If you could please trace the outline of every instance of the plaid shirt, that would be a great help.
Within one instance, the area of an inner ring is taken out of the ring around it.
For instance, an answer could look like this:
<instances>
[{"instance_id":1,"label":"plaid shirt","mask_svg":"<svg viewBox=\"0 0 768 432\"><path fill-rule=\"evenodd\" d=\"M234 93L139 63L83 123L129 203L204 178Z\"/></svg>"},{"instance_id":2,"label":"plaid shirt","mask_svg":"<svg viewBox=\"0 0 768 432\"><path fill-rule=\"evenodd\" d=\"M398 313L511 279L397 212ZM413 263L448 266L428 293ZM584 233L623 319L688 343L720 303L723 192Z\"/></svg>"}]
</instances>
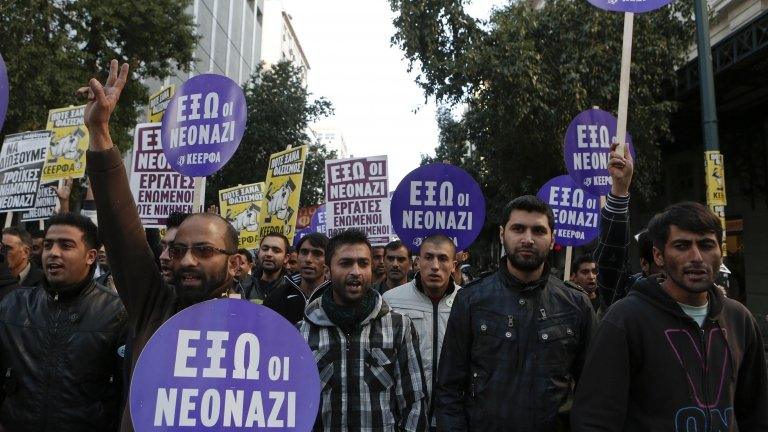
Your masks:
<instances>
[{"instance_id":1,"label":"plaid shirt","mask_svg":"<svg viewBox=\"0 0 768 432\"><path fill-rule=\"evenodd\" d=\"M427 430L426 390L416 330L407 316L392 311L379 295L377 304L370 316L363 321L361 331L346 334L331 321L322 308L322 299L318 298L309 304L305 312L306 319L300 324L300 331L311 348L318 366L322 389L319 414L314 431L356 431L370 432L402 431L421 432Z\"/></svg>"},{"instance_id":2,"label":"plaid shirt","mask_svg":"<svg viewBox=\"0 0 768 432\"><path fill-rule=\"evenodd\" d=\"M626 296L628 290L636 279L629 274L628 255L628 247L630 242L629 225L629 197L619 197L609 193L605 205L601 211L601 218L599 232L599 242L593 254L597 264L598 273L597 280L599 295L603 308L607 309L610 305Z\"/></svg>"}]
</instances>

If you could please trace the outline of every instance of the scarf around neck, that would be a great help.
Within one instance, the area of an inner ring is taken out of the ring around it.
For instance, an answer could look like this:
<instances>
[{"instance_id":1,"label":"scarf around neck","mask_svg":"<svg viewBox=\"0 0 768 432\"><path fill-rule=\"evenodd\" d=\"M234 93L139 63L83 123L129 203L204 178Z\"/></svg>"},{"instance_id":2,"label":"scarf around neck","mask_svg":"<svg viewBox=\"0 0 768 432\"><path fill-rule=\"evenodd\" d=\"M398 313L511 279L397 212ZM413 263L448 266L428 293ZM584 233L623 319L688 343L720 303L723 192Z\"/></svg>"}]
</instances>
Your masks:
<instances>
[{"instance_id":1,"label":"scarf around neck","mask_svg":"<svg viewBox=\"0 0 768 432\"><path fill-rule=\"evenodd\" d=\"M325 290L322 296L322 307L330 320L345 332L349 332L361 328L361 324L371 313L376 305L377 297L373 290L369 288L357 306L349 307L336 304L333 298L333 288Z\"/></svg>"}]
</instances>

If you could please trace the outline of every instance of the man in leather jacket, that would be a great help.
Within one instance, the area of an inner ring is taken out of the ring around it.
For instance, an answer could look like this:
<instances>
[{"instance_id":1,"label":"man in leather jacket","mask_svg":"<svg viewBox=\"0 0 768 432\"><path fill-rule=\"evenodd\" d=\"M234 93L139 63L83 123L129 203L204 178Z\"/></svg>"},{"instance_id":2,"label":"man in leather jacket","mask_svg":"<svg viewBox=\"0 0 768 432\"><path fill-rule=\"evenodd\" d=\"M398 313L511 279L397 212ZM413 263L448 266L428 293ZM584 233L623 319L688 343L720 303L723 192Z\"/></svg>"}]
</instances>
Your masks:
<instances>
[{"instance_id":1,"label":"man in leather jacket","mask_svg":"<svg viewBox=\"0 0 768 432\"><path fill-rule=\"evenodd\" d=\"M1 256L0 269L4 296L0 304L0 369L3 373L0 412L0 431L116 431L120 414L120 369L122 361L117 350L124 343L127 315L117 294L93 280L98 244L96 227L89 218L73 213L62 213L52 217L45 237L42 258L45 276L42 282L28 289L19 289L15 278L11 279L5 258Z\"/></svg>"},{"instance_id":2,"label":"man in leather jacket","mask_svg":"<svg viewBox=\"0 0 768 432\"><path fill-rule=\"evenodd\" d=\"M555 241L553 234L554 220L552 212L546 204L534 196L523 196L512 201L505 207L503 224L500 228L500 238L506 252L496 273L470 284L458 291L447 326L439 364L436 394L437 429L441 431L551 431L566 430L568 422L567 402L584 363L585 353L595 325L595 314L585 293L565 286L562 281L549 275L547 260Z\"/></svg>"},{"instance_id":3,"label":"man in leather jacket","mask_svg":"<svg viewBox=\"0 0 768 432\"><path fill-rule=\"evenodd\" d=\"M128 370L132 373L141 352L153 334L163 323L180 310L203 301L234 295L236 291L234 277L240 260L236 255L238 234L227 220L213 213L197 213L189 216L182 223L168 249L173 287L160 275L152 248L148 244L131 191L120 153L113 144L109 130L109 119L116 106L128 76L128 65L124 64L118 71L118 61L113 59L105 86L93 78L87 87L80 88L77 93L88 97L84 120L89 132L89 147L87 165L99 218L111 222L101 225L100 233L110 256L111 268L117 290L128 314L131 343ZM127 403L121 419L121 431L133 431Z\"/></svg>"}]
</instances>

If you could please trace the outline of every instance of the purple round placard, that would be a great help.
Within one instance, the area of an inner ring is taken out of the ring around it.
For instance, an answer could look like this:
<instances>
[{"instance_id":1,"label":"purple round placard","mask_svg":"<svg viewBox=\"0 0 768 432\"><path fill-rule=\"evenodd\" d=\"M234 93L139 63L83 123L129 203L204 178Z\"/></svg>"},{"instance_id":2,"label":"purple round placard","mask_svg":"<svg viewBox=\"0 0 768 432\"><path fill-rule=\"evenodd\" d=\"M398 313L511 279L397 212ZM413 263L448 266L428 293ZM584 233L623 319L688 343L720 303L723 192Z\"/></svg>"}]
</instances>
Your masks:
<instances>
[{"instance_id":1,"label":"purple round placard","mask_svg":"<svg viewBox=\"0 0 768 432\"><path fill-rule=\"evenodd\" d=\"M566 246L581 246L589 243L597 237L599 232L599 214L600 204L599 197L593 195L578 187L568 175L563 175L551 179L538 191L537 196L551 207L553 211L555 222L555 243Z\"/></svg>"},{"instance_id":2,"label":"purple round placard","mask_svg":"<svg viewBox=\"0 0 768 432\"><path fill-rule=\"evenodd\" d=\"M168 105L162 119L161 134L163 150L170 165L177 172L192 177L203 177L213 174L226 164L238 148L246 127L246 104L242 89L232 80L226 76L214 74L202 74L187 80L175 93Z\"/></svg>"},{"instance_id":3,"label":"purple round placard","mask_svg":"<svg viewBox=\"0 0 768 432\"><path fill-rule=\"evenodd\" d=\"M133 374L130 389L131 418L136 432L207 430L226 431L262 429L309 432L315 421L319 404L320 390L319 375L313 354L296 328L278 314L266 307L235 299L214 299L188 307L165 322L154 334L142 351Z\"/></svg>"},{"instance_id":4,"label":"purple round placard","mask_svg":"<svg viewBox=\"0 0 768 432\"><path fill-rule=\"evenodd\" d=\"M418 251L424 238L431 234L444 234L453 240L459 250L467 249L479 235L485 220L485 200L480 186L466 171L453 165L441 163L434 163L414 169L399 183L393 195L390 207L392 225L399 238L412 251Z\"/></svg>"},{"instance_id":5,"label":"purple round placard","mask_svg":"<svg viewBox=\"0 0 768 432\"><path fill-rule=\"evenodd\" d=\"M0 130L2 130L7 111L9 100L9 84L6 66L3 58L0 53Z\"/></svg>"},{"instance_id":6,"label":"purple round placard","mask_svg":"<svg viewBox=\"0 0 768 432\"><path fill-rule=\"evenodd\" d=\"M617 12L625 12L640 13L649 12L665 6L674 0L586 0L595 7L608 11Z\"/></svg>"},{"instance_id":7,"label":"purple round placard","mask_svg":"<svg viewBox=\"0 0 768 432\"><path fill-rule=\"evenodd\" d=\"M317 208L311 219L310 224L310 232L317 232L325 234L327 233L326 216L326 203Z\"/></svg>"},{"instance_id":8,"label":"purple round placard","mask_svg":"<svg viewBox=\"0 0 768 432\"><path fill-rule=\"evenodd\" d=\"M611 144L616 136L617 124L616 118L609 113L598 109L591 109L582 112L575 117L568 126L565 136L563 153L567 169L574 182L587 191L597 196L606 195L610 192L612 180L608 170L608 163ZM635 153L632 144L631 136L627 132L626 143L634 158Z\"/></svg>"},{"instance_id":9,"label":"purple round placard","mask_svg":"<svg viewBox=\"0 0 768 432\"><path fill-rule=\"evenodd\" d=\"M296 232L293 239L293 247L298 250L298 246L302 238L313 232L310 227L306 227L302 229L297 231Z\"/></svg>"}]
</instances>

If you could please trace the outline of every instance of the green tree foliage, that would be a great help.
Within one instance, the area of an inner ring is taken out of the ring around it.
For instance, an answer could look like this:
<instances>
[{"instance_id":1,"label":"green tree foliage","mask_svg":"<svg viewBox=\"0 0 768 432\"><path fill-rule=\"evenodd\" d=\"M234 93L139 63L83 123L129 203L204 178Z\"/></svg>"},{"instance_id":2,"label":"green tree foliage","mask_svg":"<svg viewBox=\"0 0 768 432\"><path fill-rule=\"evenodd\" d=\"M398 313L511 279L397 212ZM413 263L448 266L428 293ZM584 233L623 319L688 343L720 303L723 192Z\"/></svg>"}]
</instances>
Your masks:
<instances>
[{"instance_id":1,"label":"green tree foliage","mask_svg":"<svg viewBox=\"0 0 768 432\"><path fill-rule=\"evenodd\" d=\"M601 11L588 4L586 0L547 0L541 9L532 8L531 2L522 0L494 10L488 22L479 22L464 11L462 0L391 0L396 31L392 41L403 50L425 93L446 105L463 107L463 114L454 119L447 110L441 110L438 117L441 133L435 159L448 161L468 169L482 185L489 207L489 219L495 222L504 203L518 194L534 193L547 179L566 172L562 153L563 137L570 120L581 111L596 106L614 113L617 106L623 23L623 15ZM692 40L692 1L678 0L671 5L654 12L635 16L633 56L628 123L638 154L635 188L643 197L650 199L660 166L659 143L670 138L669 119L675 108L674 95L677 68L681 65ZM467 148L470 144L474 149L467 157Z\"/></svg>"},{"instance_id":2,"label":"green tree foliage","mask_svg":"<svg viewBox=\"0 0 768 432\"><path fill-rule=\"evenodd\" d=\"M310 123L333 113L332 104L326 98L310 99L311 95L302 82L300 70L285 60L269 68L262 64L257 72L252 75L244 90L247 107L247 126L240 147L226 166L208 179L206 196L209 203L218 203L218 190L240 184L247 184L265 180L270 154L285 150L288 145L297 146L310 143L310 149L305 169L300 206L323 203L324 189L324 160L336 158L335 152L329 152L322 144L313 142L306 131Z\"/></svg>"},{"instance_id":3,"label":"green tree foliage","mask_svg":"<svg viewBox=\"0 0 768 432\"><path fill-rule=\"evenodd\" d=\"M122 94L119 107L112 116L112 138L123 152L131 146L132 139L129 133L147 102L148 90L141 80L152 77L161 79L171 74L174 67L188 71L197 41L193 17L185 12L193 0L156 0L150 1L128 0L1 0L0 5L0 49L7 63L10 85L10 97L8 114L3 130L5 134L44 128L49 109L85 103L75 96L75 91L94 76L104 81L109 60L113 58L131 65L131 76Z\"/></svg>"}]
</instances>

